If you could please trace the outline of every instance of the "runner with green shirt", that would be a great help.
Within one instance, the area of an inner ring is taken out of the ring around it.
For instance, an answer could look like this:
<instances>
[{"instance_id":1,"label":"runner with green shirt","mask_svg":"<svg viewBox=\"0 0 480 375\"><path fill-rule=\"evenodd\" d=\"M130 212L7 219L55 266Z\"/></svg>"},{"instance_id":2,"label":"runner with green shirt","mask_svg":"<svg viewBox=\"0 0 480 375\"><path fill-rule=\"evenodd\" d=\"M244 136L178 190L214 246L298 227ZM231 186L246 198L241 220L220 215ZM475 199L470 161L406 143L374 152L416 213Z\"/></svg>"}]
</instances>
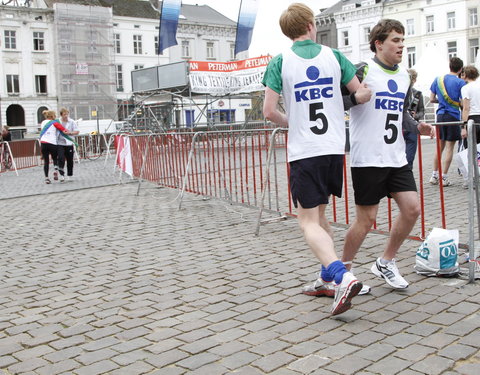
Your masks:
<instances>
[{"instance_id":1,"label":"runner with green shirt","mask_svg":"<svg viewBox=\"0 0 480 375\"><path fill-rule=\"evenodd\" d=\"M293 46L284 53L273 58L268 66L262 83L266 86L263 112L266 118L277 124L289 127L287 151L290 168L290 184L293 203L297 209L299 223L308 245L323 266L319 276L326 283L335 288L321 288L325 295L331 295L334 289L334 301L331 311L332 315L340 314L351 308L351 299L361 291L362 285L337 257L334 247L332 231L325 214L330 194L341 197L343 180L343 163L346 137L345 133L344 110L341 89L341 85L346 85L354 102L363 103L370 99L371 92L365 85L361 85L355 75L356 69L340 52L314 42L317 34L313 11L304 4L294 3L280 16L280 25L282 32L294 42ZM279 112L278 105L282 93L287 114Z\"/></svg>"}]
</instances>

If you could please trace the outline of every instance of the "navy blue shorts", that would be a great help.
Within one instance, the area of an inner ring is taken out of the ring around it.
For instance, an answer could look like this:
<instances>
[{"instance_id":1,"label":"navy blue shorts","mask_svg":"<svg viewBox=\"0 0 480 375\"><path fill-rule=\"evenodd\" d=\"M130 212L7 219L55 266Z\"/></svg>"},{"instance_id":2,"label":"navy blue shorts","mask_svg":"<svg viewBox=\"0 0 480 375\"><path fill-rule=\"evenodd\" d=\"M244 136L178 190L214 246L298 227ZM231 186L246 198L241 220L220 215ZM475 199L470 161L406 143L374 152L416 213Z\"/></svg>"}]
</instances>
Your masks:
<instances>
[{"instance_id":1,"label":"navy blue shorts","mask_svg":"<svg viewBox=\"0 0 480 375\"><path fill-rule=\"evenodd\" d=\"M352 167L351 172L354 191L355 205L377 205L383 197L391 197L390 193L413 191L417 191L416 185L412 170L408 164L400 168L386 167Z\"/></svg>"},{"instance_id":2,"label":"navy blue shorts","mask_svg":"<svg viewBox=\"0 0 480 375\"><path fill-rule=\"evenodd\" d=\"M456 141L461 139L461 132L460 125L447 125L443 126L439 125L437 127L439 134L440 139L444 141ZM447 113L437 115L437 123L446 122L458 122L459 119L452 115Z\"/></svg>"},{"instance_id":3,"label":"navy blue shorts","mask_svg":"<svg viewBox=\"0 0 480 375\"><path fill-rule=\"evenodd\" d=\"M341 197L343 184L343 171L344 155L324 155L290 162L290 188L294 205L297 209L299 201L302 208L314 208L322 204L328 204L330 195L332 194Z\"/></svg>"}]
</instances>

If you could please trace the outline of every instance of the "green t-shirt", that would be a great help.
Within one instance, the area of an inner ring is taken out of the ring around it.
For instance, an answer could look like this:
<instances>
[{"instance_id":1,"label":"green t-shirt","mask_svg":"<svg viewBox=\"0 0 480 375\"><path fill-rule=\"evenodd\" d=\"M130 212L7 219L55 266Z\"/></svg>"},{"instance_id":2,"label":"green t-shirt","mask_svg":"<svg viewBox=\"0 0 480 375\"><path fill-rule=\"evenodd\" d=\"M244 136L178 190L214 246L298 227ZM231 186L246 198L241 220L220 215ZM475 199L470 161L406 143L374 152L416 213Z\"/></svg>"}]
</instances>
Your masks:
<instances>
[{"instance_id":1,"label":"green t-shirt","mask_svg":"<svg viewBox=\"0 0 480 375\"><path fill-rule=\"evenodd\" d=\"M282 77L281 77L283 58L281 53L272 59L266 69L262 82L263 85L268 87L280 94L282 90ZM295 42L291 48L294 53L305 59L311 59L315 57L320 53L322 46L310 40L302 41ZM354 65L339 51L335 49L332 49L333 52L340 65L342 75L341 84L345 85L349 83L355 75L356 69Z\"/></svg>"}]
</instances>

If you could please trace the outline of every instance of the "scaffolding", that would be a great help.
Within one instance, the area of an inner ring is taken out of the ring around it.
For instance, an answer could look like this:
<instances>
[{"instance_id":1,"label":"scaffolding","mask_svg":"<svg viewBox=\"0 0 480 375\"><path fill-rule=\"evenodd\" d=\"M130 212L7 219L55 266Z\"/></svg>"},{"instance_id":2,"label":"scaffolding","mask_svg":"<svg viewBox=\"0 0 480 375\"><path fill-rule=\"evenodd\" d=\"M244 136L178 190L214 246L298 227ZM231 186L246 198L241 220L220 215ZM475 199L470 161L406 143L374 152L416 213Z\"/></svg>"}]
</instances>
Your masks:
<instances>
[{"instance_id":1,"label":"scaffolding","mask_svg":"<svg viewBox=\"0 0 480 375\"><path fill-rule=\"evenodd\" d=\"M116 118L117 108L117 102L115 96L115 69L113 43L113 33L112 8L64 3L54 3L55 14L56 48L58 67L58 73L57 80L59 105L68 108L73 118L80 118L92 120L102 118Z\"/></svg>"}]
</instances>

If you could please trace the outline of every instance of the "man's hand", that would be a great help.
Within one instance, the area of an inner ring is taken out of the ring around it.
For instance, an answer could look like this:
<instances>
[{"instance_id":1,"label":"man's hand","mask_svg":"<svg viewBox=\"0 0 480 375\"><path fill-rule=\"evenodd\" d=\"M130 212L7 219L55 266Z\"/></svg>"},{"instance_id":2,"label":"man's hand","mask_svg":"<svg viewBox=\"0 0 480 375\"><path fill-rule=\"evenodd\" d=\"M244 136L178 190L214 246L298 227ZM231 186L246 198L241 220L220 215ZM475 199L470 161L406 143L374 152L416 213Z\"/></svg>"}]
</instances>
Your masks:
<instances>
[{"instance_id":1,"label":"man's hand","mask_svg":"<svg viewBox=\"0 0 480 375\"><path fill-rule=\"evenodd\" d=\"M431 125L424 122L419 122L419 123L417 127L421 135L426 135L431 137L432 138L436 137L435 136L435 127Z\"/></svg>"},{"instance_id":2,"label":"man's hand","mask_svg":"<svg viewBox=\"0 0 480 375\"><path fill-rule=\"evenodd\" d=\"M461 136L463 139L467 138L467 130L466 128L462 128L461 131Z\"/></svg>"},{"instance_id":3,"label":"man's hand","mask_svg":"<svg viewBox=\"0 0 480 375\"><path fill-rule=\"evenodd\" d=\"M359 104L363 104L369 101L372 95L372 91L368 88L367 84L362 82L355 93L355 98L357 103Z\"/></svg>"}]
</instances>

